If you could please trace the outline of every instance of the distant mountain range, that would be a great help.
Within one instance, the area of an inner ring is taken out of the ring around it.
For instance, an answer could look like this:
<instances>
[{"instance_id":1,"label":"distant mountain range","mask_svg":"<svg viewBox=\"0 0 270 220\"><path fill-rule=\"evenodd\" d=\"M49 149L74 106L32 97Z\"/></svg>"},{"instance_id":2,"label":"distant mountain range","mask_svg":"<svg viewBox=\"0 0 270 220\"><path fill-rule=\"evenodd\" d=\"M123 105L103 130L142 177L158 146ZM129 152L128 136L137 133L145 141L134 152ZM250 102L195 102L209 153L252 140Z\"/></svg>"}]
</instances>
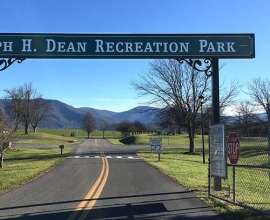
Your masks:
<instances>
[{"instance_id":1,"label":"distant mountain range","mask_svg":"<svg viewBox=\"0 0 270 220\"><path fill-rule=\"evenodd\" d=\"M70 105L64 103L57 100L45 100L51 104L52 109L49 113L49 117L44 121L39 124L38 128L45 128L54 129L58 128L73 129L80 129L82 124L83 119L87 112L91 112L96 122L97 129L100 129L100 124L104 122L108 123L110 127L115 127L119 122L127 120L133 122L138 121L149 126L153 127L154 119L159 110L160 109L146 106L139 106L130 110L121 112L116 112L105 110L100 110L92 108L86 107L76 108ZM4 99L0 99L0 108L5 109L7 104Z\"/></svg>"},{"instance_id":2,"label":"distant mountain range","mask_svg":"<svg viewBox=\"0 0 270 220\"><path fill-rule=\"evenodd\" d=\"M108 124L110 129L114 129L118 123L126 120L131 122L138 121L142 123L151 128L158 129L155 123L156 115L159 113L160 109L152 107L144 106L139 106L130 110L121 112L116 112L105 110L100 110L92 108L86 107L76 108L72 106L57 100L45 100L51 104L52 109L49 113L48 118L44 121L41 122L38 126L39 128L58 129L81 129L82 122L87 112L91 112L95 120L97 129L100 129L100 125L105 122ZM227 116L223 118L223 121L229 124L233 123L238 120L238 116ZM0 108L5 109L7 105L6 100L0 98ZM267 121L266 113L257 114L261 120Z\"/></svg>"}]
</instances>

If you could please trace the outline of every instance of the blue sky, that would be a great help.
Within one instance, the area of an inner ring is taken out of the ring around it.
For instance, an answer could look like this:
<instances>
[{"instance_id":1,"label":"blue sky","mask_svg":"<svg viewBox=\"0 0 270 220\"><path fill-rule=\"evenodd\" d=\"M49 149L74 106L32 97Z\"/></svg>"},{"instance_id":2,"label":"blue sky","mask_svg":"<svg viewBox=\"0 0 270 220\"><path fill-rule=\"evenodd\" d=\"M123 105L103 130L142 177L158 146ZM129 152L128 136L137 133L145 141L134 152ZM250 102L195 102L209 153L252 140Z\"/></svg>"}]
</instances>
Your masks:
<instances>
[{"instance_id":1,"label":"blue sky","mask_svg":"<svg viewBox=\"0 0 270 220\"><path fill-rule=\"evenodd\" d=\"M194 0L88 0L20 0L13 1L7 0L1 0L0 27L1 33L90 33L167 34L244 33L255 33L256 59L221 59L220 63L227 63L220 72L220 79L226 78L227 82L234 80L244 83L255 77L268 78L270 71L268 65L270 54L270 0L249 1L245 0L206 0L202 1ZM6 70L0 72L0 98L4 97L3 89L16 87L32 81L34 87L47 99L56 99L76 107L89 107L114 111L125 111L137 106L146 100L138 97L138 93L130 87L130 81L138 79L139 74L148 70L149 60L140 59L103 59L84 60L70 59L28 59L20 64L14 64Z\"/></svg>"}]
</instances>

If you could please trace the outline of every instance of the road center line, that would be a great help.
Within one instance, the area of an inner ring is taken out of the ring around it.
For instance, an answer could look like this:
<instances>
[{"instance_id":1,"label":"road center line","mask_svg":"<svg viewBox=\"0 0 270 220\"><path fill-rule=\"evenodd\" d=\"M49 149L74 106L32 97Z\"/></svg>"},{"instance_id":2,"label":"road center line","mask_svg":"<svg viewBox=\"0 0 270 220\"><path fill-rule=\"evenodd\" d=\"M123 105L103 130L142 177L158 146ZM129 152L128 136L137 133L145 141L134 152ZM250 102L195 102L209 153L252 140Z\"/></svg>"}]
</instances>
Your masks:
<instances>
[{"instance_id":1,"label":"road center line","mask_svg":"<svg viewBox=\"0 0 270 220\"><path fill-rule=\"evenodd\" d=\"M102 163L102 167L101 172L98 178L85 197L76 208L73 213L69 216L67 220L72 220L78 215L79 211L84 210L80 217L79 216L79 220L84 220L87 215L90 209L91 210L92 209L100 195L104 187L108 177L109 171L109 166L107 158L105 156L104 152L99 152L101 153Z\"/></svg>"},{"instance_id":2,"label":"road center line","mask_svg":"<svg viewBox=\"0 0 270 220\"><path fill-rule=\"evenodd\" d=\"M106 158L104 153L103 153L104 155L102 159L105 161L105 167L106 167L104 176L103 177L99 187L96 191L95 195L93 196L91 200L88 204L87 206L78 220L84 220L89 212L89 210L91 210L94 206L102 191L104 187L107 180L108 175L109 171L109 167L107 158Z\"/></svg>"}]
</instances>

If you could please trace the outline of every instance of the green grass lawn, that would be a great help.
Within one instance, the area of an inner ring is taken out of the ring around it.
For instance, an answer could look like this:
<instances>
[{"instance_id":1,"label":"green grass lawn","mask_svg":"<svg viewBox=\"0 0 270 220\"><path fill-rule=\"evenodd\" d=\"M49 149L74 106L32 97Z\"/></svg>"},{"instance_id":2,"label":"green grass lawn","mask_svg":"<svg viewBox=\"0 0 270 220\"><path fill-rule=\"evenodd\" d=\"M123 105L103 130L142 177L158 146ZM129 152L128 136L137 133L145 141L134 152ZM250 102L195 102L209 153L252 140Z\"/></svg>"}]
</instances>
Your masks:
<instances>
[{"instance_id":1,"label":"green grass lawn","mask_svg":"<svg viewBox=\"0 0 270 220\"><path fill-rule=\"evenodd\" d=\"M42 149L24 148L12 148L7 151L4 155L4 168L0 170L0 195L9 190L17 187L24 184L37 177L61 162L64 159L73 151L73 148L65 148L62 155L60 154L60 150L57 148Z\"/></svg>"},{"instance_id":2,"label":"green grass lawn","mask_svg":"<svg viewBox=\"0 0 270 220\"><path fill-rule=\"evenodd\" d=\"M168 146L169 145L189 145L189 140L188 135L184 134L178 135L168 135L170 136L164 135L158 135L154 134L150 133L152 134L143 134L125 137L125 138L120 136L118 139L119 139L119 142L126 144L132 144L145 145L149 145L149 139L152 138L161 138L162 140L162 145ZM197 145L202 145L202 139L201 135L197 135L194 140L194 144ZM204 136L205 145L206 144L208 143L208 136Z\"/></svg>"},{"instance_id":3,"label":"green grass lawn","mask_svg":"<svg viewBox=\"0 0 270 220\"><path fill-rule=\"evenodd\" d=\"M79 129L48 129L40 128L42 129L37 129L37 133L45 133L62 136L64 133L67 137L68 136L72 133L70 132L74 132L75 136L82 136L87 137L87 135L86 131ZM120 133L116 131L106 130L105 132L105 136L112 136L115 134L120 134ZM92 136L102 136L102 133L104 133L100 130L96 130L91 133ZM24 130L22 129L18 129L18 133L24 134ZM35 133L31 130L29 130L29 135Z\"/></svg>"},{"instance_id":4,"label":"green grass lawn","mask_svg":"<svg viewBox=\"0 0 270 220\"><path fill-rule=\"evenodd\" d=\"M86 133L81 130L77 132L76 130L72 130L54 129L39 129L37 133L31 132L28 134L24 134L22 130L17 131L18 139L18 143L27 144L31 144L31 145L35 144L42 145L58 145L62 144L66 145L73 144L77 144L83 141L86 137L84 134L84 132L86 136ZM71 136L72 131L73 133L74 131L75 136Z\"/></svg>"}]
</instances>

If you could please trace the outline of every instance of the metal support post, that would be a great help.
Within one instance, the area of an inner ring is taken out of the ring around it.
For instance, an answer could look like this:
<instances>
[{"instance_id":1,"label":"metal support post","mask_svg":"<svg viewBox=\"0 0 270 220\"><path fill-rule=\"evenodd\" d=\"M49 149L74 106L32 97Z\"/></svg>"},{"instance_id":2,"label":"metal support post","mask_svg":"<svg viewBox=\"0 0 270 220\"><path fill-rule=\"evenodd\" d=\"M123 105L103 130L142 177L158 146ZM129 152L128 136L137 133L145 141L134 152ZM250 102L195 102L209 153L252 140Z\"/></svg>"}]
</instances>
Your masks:
<instances>
[{"instance_id":1,"label":"metal support post","mask_svg":"<svg viewBox=\"0 0 270 220\"><path fill-rule=\"evenodd\" d=\"M218 58L213 58L212 63L212 120L212 124L216 124L220 122L220 113L219 90L219 62ZM214 177L214 190L217 191L221 191L221 178L217 177Z\"/></svg>"},{"instance_id":2,"label":"metal support post","mask_svg":"<svg viewBox=\"0 0 270 220\"><path fill-rule=\"evenodd\" d=\"M269 172L269 181L270 179L270 105L268 102L267 107L267 112L268 126L268 160L269 168L268 166Z\"/></svg>"},{"instance_id":3,"label":"metal support post","mask_svg":"<svg viewBox=\"0 0 270 220\"><path fill-rule=\"evenodd\" d=\"M233 166L233 202L236 203L236 179L235 170L235 166Z\"/></svg>"},{"instance_id":4,"label":"metal support post","mask_svg":"<svg viewBox=\"0 0 270 220\"><path fill-rule=\"evenodd\" d=\"M211 179L210 164L210 158L208 158L208 196L210 196L211 192ZM208 135L208 147L209 145L208 153L210 156L210 132ZM209 125L210 127L210 123L209 121Z\"/></svg>"},{"instance_id":5,"label":"metal support post","mask_svg":"<svg viewBox=\"0 0 270 220\"><path fill-rule=\"evenodd\" d=\"M205 152L204 137L204 123L203 116L202 103L201 105L201 110L202 124L202 144L203 158L203 164L205 164Z\"/></svg>"}]
</instances>

